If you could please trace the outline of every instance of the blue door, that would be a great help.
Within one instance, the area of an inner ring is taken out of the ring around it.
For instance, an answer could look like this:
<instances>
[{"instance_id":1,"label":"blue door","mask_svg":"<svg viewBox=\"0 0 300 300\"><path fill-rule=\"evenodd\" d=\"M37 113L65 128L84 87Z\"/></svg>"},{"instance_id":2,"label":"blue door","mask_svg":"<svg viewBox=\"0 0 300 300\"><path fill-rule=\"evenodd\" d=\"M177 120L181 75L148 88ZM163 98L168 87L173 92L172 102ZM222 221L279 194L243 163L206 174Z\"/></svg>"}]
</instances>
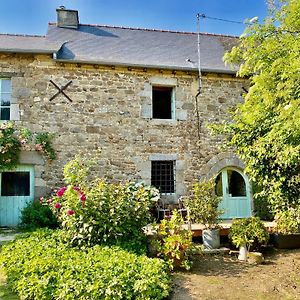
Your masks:
<instances>
[{"instance_id":1,"label":"blue door","mask_svg":"<svg viewBox=\"0 0 300 300\"><path fill-rule=\"evenodd\" d=\"M34 167L26 165L19 165L15 170L2 171L0 174L0 226L16 227L20 223L21 210L30 202L34 201Z\"/></svg>"},{"instance_id":2,"label":"blue door","mask_svg":"<svg viewBox=\"0 0 300 300\"><path fill-rule=\"evenodd\" d=\"M236 169L231 168L227 168L222 170L219 174L216 179L216 192L218 196L222 197L222 201L220 207L224 212L221 218L224 219L243 218L251 216L251 195L249 181L246 175L240 171Z\"/></svg>"}]
</instances>

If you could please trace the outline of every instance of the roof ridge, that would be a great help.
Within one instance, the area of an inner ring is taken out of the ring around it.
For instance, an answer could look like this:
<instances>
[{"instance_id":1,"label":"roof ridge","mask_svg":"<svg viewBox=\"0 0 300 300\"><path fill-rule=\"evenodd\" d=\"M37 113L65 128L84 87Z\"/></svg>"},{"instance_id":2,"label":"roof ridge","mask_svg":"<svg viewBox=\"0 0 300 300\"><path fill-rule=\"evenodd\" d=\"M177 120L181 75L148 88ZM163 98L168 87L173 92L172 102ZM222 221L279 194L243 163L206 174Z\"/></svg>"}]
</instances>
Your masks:
<instances>
[{"instance_id":1,"label":"roof ridge","mask_svg":"<svg viewBox=\"0 0 300 300\"><path fill-rule=\"evenodd\" d=\"M171 30L159 29L153 29L147 28L133 27L121 26L109 25L89 24L78 24L82 26L98 27L113 28L120 29L139 30L154 32L161 32L172 33L187 34L191 34L196 35L197 33L198 32L182 31ZM202 32L199 34L204 35L215 36L230 37L235 38L239 38L239 37L234 35L218 34L212 33ZM53 22L49 22L49 25L55 25L58 23Z\"/></svg>"},{"instance_id":2,"label":"roof ridge","mask_svg":"<svg viewBox=\"0 0 300 300\"><path fill-rule=\"evenodd\" d=\"M14 36L29 37L40 37L44 38L47 36L43 35L38 35L22 34L18 34L4 33L0 33L0 35L5 36Z\"/></svg>"}]
</instances>

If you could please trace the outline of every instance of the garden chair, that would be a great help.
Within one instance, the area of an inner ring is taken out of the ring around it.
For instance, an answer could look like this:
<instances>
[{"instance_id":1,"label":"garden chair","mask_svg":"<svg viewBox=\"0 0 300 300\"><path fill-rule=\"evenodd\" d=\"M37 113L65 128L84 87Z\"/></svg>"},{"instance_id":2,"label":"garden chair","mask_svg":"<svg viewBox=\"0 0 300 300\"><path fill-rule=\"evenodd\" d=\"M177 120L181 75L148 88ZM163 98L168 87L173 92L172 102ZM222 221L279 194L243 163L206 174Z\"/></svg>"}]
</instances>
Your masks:
<instances>
[{"instance_id":1,"label":"garden chair","mask_svg":"<svg viewBox=\"0 0 300 300\"><path fill-rule=\"evenodd\" d=\"M162 216L162 220L163 219L166 217L171 215L171 211L167 204L166 203L163 199L160 199L157 204L157 208L156 206L158 217L157 215L157 220L160 220Z\"/></svg>"}]
</instances>

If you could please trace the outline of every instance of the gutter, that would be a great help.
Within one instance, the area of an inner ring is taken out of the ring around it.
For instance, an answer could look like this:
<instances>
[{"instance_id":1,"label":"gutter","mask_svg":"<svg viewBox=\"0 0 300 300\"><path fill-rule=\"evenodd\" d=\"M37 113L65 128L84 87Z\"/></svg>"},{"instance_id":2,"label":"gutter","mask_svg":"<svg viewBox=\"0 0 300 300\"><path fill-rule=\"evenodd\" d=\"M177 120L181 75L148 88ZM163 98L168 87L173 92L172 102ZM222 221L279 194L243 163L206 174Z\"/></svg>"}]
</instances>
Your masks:
<instances>
[{"instance_id":1,"label":"gutter","mask_svg":"<svg viewBox=\"0 0 300 300\"><path fill-rule=\"evenodd\" d=\"M52 54L56 52L58 51L56 50L48 50L30 49L24 49L20 50L19 48L13 48L7 49L0 48L0 53L13 53L30 54Z\"/></svg>"}]
</instances>

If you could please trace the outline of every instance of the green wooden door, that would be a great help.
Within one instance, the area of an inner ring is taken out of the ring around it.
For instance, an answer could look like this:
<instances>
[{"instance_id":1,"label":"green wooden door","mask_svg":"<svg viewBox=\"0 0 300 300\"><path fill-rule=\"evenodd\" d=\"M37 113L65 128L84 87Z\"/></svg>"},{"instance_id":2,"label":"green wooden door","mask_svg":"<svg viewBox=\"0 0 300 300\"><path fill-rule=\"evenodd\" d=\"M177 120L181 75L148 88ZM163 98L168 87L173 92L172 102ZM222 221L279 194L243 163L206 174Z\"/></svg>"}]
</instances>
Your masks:
<instances>
[{"instance_id":1,"label":"green wooden door","mask_svg":"<svg viewBox=\"0 0 300 300\"><path fill-rule=\"evenodd\" d=\"M18 225L20 221L21 210L28 204L26 203L32 202L34 198L34 167L26 165L19 165L16 169L7 171L0 172L0 226L14 227Z\"/></svg>"},{"instance_id":2,"label":"green wooden door","mask_svg":"<svg viewBox=\"0 0 300 300\"><path fill-rule=\"evenodd\" d=\"M220 207L224 212L221 218L224 219L243 218L251 216L251 195L249 182L247 177L241 172L235 169L230 168L226 168L221 171L216 180L216 191L218 196L222 197L222 201Z\"/></svg>"}]
</instances>

